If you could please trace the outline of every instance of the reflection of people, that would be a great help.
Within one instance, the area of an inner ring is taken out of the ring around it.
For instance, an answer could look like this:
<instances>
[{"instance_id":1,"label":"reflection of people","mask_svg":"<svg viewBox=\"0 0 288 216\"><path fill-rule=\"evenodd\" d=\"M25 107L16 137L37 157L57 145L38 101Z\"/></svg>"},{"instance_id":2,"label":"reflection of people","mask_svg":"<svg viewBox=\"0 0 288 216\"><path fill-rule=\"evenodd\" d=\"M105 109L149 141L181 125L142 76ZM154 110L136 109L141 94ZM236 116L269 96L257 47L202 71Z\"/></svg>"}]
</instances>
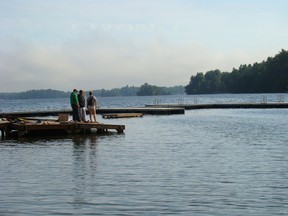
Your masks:
<instances>
[{"instance_id":1,"label":"reflection of people","mask_svg":"<svg viewBox=\"0 0 288 216\"><path fill-rule=\"evenodd\" d=\"M95 122L97 122L96 119L96 112L97 100L95 96L94 97L92 91L89 92L89 97L87 99L87 107L89 112L90 118L91 123L93 121L92 118L93 117Z\"/></svg>"},{"instance_id":2,"label":"reflection of people","mask_svg":"<svg viewBox=\"0 0 288 216\"><path fill-rule=\"evenodd\" d=\"M73 121L80 121L78 109L79 107L79 103L77 93L78 91L75 89L74 89L70 96L70 102L72 109L73 117Z\"/></svg>"},{"instance_id":3,"label":"reflection of people","mask_svg":"<svg viewBox=\"0 0 288 216\"><path fill-rule=\"evenodd\" d=\"M80 90L78 95L79 107L79 116L80 120L85 121L86 121L86 113L85 108L86 110L85 105L85 98L83 90Z\"/></svg>"}]
</instances>

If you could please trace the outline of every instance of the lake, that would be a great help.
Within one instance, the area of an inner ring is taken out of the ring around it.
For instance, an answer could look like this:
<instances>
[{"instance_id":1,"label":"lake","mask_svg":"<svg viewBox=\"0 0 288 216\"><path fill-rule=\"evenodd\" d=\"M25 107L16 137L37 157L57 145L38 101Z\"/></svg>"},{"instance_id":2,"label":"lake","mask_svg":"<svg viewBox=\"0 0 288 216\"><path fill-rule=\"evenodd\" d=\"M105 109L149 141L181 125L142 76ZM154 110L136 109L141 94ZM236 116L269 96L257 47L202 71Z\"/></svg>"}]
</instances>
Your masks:
<instances>
[{"instance_id":1,"label":"lake","mask_svg":"<svg viewBox=\"0 0 288 216\"><path fill-rule=\"evenodd\" d=\"M91 134L87 135L37 137L17 140L0 140L1 173L0 178L0 215L150 215L260 215L288 215L288 134L288 109L204 109L202 110L186 110L184 115L155 116L146 114L143 118L115 119L103 119L97 114L98 122L126 125L125 134L119 134L112 132L106 135ZM279 100L287 102L288 94L258 94L230 95L223 95L128 97L99 98L100 107L121 107L142 106L146 104L185 103L275 102ZM40 100L24 100L0 101L0 112L28 111L69 109L69 99L42 99Z\"/></svg>"}]
</instances>

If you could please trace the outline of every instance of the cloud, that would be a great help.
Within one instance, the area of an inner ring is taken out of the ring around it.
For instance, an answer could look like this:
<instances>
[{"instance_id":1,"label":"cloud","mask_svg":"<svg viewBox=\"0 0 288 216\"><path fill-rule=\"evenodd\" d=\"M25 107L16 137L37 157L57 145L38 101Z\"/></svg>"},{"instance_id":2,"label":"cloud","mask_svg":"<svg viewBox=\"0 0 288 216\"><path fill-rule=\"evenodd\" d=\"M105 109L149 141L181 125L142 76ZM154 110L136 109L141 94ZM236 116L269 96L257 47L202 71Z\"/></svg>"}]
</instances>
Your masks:
<instances>
[{"instance_id":1,"label":"cloud","mask_svg":"<svg viewBox=\"0 0 288 216\"><path fill-rule=\"evenodd\" d=\"M76 41L70 41L56 45L49 45L14 42L13 49L6 51L2 50L0 54L2 59L1 74L5 76L5 79L1 79L1 92L22 90L39 89L45 89L49 88L63 90L69 90L75 87L85 89L99 89L103 88L107 89L129 85L139 86L146 82L161 86L187 85L191 76L199 72L217 69L229 71L241 63L245 63L245 58L250 60L252 56L246 55L241 56L237 54L231 56L198 44L171 44L164 40L150 40L142 41L129 39L123 40L107 35L95 35L95 37L86 38L86 40Z\"/></svg>"},{"instance_id":2,"label":"cloud","mask_svg":"<svg viewBox=\"0 0 288 216\"><path fill-rule=\"evenodd\" d=\"M72 1L42 1L28 0L24 2L12 0L0 3L0 75L6 79L0 79L0 91L17 91L48 88L63 90L70 90L74 87L92 89L121 87L125 85L132 85L139 86L146 82L156 85L168 86L188 84L191 75L216 69L223 71L231 71L233 67L237 68L242 64L251 64L265 60L269 56L274 55L282 49L287 47L287 13L277 4L267 6L268 2L260 5L246 1L238 3L223 1L211 2L162 0L156 1L118 1L114 0L100 1L96 0Z\"/></svg>"}]
</instances>

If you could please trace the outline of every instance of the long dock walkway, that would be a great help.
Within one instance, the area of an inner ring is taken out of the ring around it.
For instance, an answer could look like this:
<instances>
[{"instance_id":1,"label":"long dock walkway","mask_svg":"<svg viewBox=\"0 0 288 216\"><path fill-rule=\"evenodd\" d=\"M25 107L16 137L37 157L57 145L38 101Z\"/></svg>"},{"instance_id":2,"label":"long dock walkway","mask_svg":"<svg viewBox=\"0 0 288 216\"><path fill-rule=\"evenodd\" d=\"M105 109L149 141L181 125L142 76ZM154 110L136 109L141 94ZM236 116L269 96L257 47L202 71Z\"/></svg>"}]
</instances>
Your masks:
<instances>
[{"instance_id":1,"label":"long dock walkway","mask_svg":"<svg viewBox=\"0 0 288 216\"><path fill-rule=\"evenodd\" d=\"M149 107L172 108L177 108L175 107L184 108L185 110L200 109L265 109L284 108L288 108L288 103L284 102L278 102L280 103L275 102L277 103L229 103L209 104L171 104L151 105L145 105L145 107Z\"/></svg>"},{"instance_id":2,"label":"long dock walkway","mask_svg":"<svg viewBox=\"0 0 288 216\"><path fill-rule=\"evenodd\" d=\"M185 114L185 108L181 107L134 107L129 108L99 108L96 110L97 114L126 113L138 113L154 115L166 115L181 114ZM56 110L52 111L39 111L19 112L0 113L0 117L8 117L6 116L13 117L28 117L53 116L57 116L60 114L59 113L72 115L72 110Z\"/></svg>"}]
</instances>

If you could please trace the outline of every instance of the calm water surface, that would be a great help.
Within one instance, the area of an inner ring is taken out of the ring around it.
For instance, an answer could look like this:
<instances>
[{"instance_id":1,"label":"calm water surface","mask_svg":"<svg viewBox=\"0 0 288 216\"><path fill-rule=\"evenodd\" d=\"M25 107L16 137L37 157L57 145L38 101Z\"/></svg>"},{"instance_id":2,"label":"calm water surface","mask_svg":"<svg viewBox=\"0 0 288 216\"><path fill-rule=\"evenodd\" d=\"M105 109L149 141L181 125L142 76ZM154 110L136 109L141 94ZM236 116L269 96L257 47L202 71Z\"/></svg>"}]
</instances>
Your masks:
<instances>
[{"instance_id":1,"label":"calm water surface","mask_svg":"<svg viewBox=\"0 0 288 216\"><path fill-rule=\"evenodd\" d=\"M107 135L99 135L27 138L19 140L0 140L0 165L1 169L0 182L0 215L220 215L288 215L288 209L288 138L287 131L288 109L228 109L224 110L194 110L186 111L185 115L157 116L146 115L142 118L120 119L107 120L97 116L99 121L106 123L126 124L125 134L111 133ZM36 109L56 109L69 108L68 103L60 100L34 100L29 102L23 101L1 101L1 110L20 111L15 108L38 110ZM101 106L139 106L154 103L155 99L163 103L180 100L175 97L153 98L146 97L141 99L130 98L110 98L101 99ZM261 100L261 96L252 95L240 96L219 95L219 97L211 96L211 101L233 102L236 97L239 101L252 100ZM274 99L278 95L269 95ZM188 97L183 100L195 100ZM209 101L208 95L204 100Z\"/></svg>"}]
</instances>

